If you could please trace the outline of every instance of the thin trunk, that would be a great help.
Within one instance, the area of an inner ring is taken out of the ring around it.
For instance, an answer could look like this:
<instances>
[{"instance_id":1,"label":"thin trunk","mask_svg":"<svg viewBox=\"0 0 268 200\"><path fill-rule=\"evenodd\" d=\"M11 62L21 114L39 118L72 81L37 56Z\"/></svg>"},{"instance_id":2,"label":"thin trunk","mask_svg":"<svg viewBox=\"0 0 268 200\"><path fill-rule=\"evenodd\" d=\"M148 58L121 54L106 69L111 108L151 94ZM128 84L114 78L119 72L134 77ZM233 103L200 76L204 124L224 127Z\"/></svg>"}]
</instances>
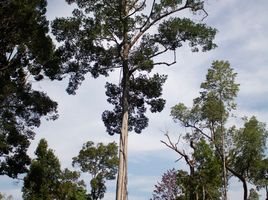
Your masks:
<instances>
[{"instance_id":1,"label":"thin trunk","mask_svg":"<svg viewBox=\"0 0 268 200\"><path fill-rule=\"evenodd\" d=\"M206 200L206 195L204 186L202 186L202 200Z\"/></svg>"},{"instance_id":2,"label":"thin trunk","mask_svg":"<svg viewBox=\"0 0 268 200\"><path fill-rule=\"evenodd\" d=\"M243 177L243 180L241 180L243 184L244 194L244 200L247 200L248 194L247 183L245 179Z\"/></svg>"},{"instance_id":3,"label":"thin trunk","mask_svg":"<svg viewBox=\"0 0 268 200\"><path fill-rule=\"evenodd\" d=\"M194 176L195 171L194 173L194 167L190 164L189 163L190 171L190 180L191 178L190 183L189 196L189 200L196 200L196 195L194 195L198 193L195 191L195 184L193 184L193 181L195 181Z\"/></svg>"},{"instance_id":4,"label":"thin trunk","mask_svg":"<svg viewBox=\"0 0 268 200\"><path fill-rule=\"evenodd\" d=\"M223 193L224 197L223 195L223 200L227 200L227 178L226 163L225 148L225 139L223 131L222 132L222 158L223 162L222 160L223 166L223 177L224 191Z\"/></svg>"},{"instance_id":5,"label":"thin trunk","mask_svg":"<svg viewBox=\"0 0 268 200\"><path fill-rule=\"evenodd\" d=\"M243 199L246 200L247 200L248 194L247 183L245 178L241 175L232 169L230 167L226 166L227 170L229 171L241 181L243 185L244 195Z\"/></svg>"}]
</instances>

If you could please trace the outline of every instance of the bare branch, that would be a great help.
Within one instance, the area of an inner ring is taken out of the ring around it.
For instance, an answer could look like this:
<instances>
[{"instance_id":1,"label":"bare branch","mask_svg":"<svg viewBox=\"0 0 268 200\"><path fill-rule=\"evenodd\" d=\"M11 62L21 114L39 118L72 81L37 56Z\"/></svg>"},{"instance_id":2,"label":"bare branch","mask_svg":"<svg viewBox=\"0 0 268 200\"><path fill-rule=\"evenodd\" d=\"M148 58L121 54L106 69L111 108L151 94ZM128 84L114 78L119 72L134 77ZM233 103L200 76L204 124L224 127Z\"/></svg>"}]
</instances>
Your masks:
<instances>
[{"instance_id":1,"label":"bare branch","mask_svg":"<svg viewBox=\"0 0 268 200\"><path fill-rule=\"evenodd\" d=\"M165 49L164 50L152 55L152 56L149 57L149 59L150 59L157 56L162 54L168 51L169 49L165 47Z\"/></svg>"},{"instance_id":2,"label":"bare branch","mask_svg":"<svg viewBox=\"0 0 268 200\"><path fill-rule=\"evenodd\" d=\"M164 64L165 65L170 66L176 63L176 52L174 49L174 61L171 63L163 62L159 62L153 64L155 65L160 65ZM163 53L166 51L161 52ZM159 55L159 54L158 53L158 55Z\"/></svg>"},{"instance_id":3,"label":"bare branch","mask_svg":"<svg viewBox=\"0 0 268 200\"><path fill-rule=\"evenodd\" d=\"M155 65L165 65L170 66L176 63L176 61L175 61L171 63L163 62L159 62L153 64Z\"/></svg>"},{"instance_id":4,"label":"bare branch","mask_svg":"<svg viewBox=\"0 0 268 200\"><path fill-rule=\"evenodd\" d=\"M168 142L166 142L162 140L160 142L164 144L168 147L176 152L185 159L186 163L191 167L193 167L194 163L193 160L190 160L189 156L186 154L184 150L182 150L182 151L178 149L177 145L178 145L177 143L175 144L172 142L168 134L166 132L165 136L167 137Z\"/></svg>"},{"instance_id":5,"label":"bare branch","mask_svg":"<svg viewBox=\"0 0 268 200\"><path fill-rule=\"evenodd\" d=\"M126 18L127 18L135 14L135 13L140 11L144 6L146 2L146 0L144 0L142 4L142 5L137 8L135 8L135 10L130 14L125 17ZM131 8L130 7L130 11L133 7L134 9L135 4L139 1L137 0L133 3L133 4Z\"/></svg>"},{"instance_id":6,"label":"bare branch","mask_svg":"<svg viewBox=\"0 0 268 200\"><path fill-rule=\"evenodd\" d=\"M149 22L152 15L154 6L155 4L155 0L154 0L152 4L151 9L149 16L148 15L146 22L143 24L144 25L139 28L141 31L148 23Z\"/></svg>"},{"instance_id":7,"label":"bare branch","mask_svg":"<svg viewBox=\"0 0 268 200\"><path fill-rule=\"evenodd\" d=\"M213 141L211 137L205 133L204 132L204 131L194 125L187 123L186 122L185 127L187 127L192 128L196 130L211 141Z\"/></svg>"}]
</instances>

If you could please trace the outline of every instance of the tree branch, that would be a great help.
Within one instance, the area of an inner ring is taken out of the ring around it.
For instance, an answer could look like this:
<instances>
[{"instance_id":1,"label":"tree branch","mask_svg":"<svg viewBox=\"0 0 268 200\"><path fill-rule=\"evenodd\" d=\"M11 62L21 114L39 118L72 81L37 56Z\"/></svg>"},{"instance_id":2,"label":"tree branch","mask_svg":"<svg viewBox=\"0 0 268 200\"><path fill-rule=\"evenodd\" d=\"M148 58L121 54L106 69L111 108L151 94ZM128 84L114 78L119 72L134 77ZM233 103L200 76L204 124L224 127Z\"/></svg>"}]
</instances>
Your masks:
<instances>
[{"instance_id":1,"label":"tree branch","mask_svg":"<svg viewBox=\"0 0 268 200\"><path fill-rule=\"evenodd\" d=\"M172 142L168 134L166 132L165 136L167 137L168 141L168 143L162 140L159 141L164 144L168 147L176 152L184 158L186 162L190 167L194 167L193 165L194 163L190 159L188 155L187 156L184 150L183 151L183 152L179 150L177 146L178 144L178 142L175 144Z\"/></svg>"},{"instance_id":2,"label":"tree branch","mask_svg":"<svg viewBox=\"0 0 268 200\"><path fill-rule=\"evenodd\" d=\"M124 17L127 18L133 15L137 12L140 11L145 4L146 2L146 0L144 0L142 4L142 5L137 8L135 8L135 10L130 14ZM133 7L134 9L135 4L139 1L137 0L136 0L130 8L130 11Z\"/></svg>"},{"instance_id":3,"label":"tree branch","mask_svg":"<svg viewBox=\"0 0 268 200\"><path fill-rule=\"evenodd\" d=\"M141 28L139 33L134 37L130 44L130 47L132 47L143 34L155 24L159 21L166 17L179 11L183 10L187 8L189 8L189 7L186 3L184 6L177 9L171 11L160 16L147 25L144 25L143 28ZM148 24L148 19L147 22ZM150 16L149 17L150 19Z\"/></svg>"}]
</instances>

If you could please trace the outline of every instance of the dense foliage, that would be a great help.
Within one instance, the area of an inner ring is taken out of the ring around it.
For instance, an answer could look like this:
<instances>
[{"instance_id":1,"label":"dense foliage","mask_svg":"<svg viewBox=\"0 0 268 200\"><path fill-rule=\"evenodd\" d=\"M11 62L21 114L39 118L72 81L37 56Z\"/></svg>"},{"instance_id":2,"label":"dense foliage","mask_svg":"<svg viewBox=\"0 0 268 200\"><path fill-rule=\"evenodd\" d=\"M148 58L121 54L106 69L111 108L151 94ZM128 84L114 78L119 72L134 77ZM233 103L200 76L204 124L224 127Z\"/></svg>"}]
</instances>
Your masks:
<instances>
[{"instance_id":1,"label":"dense foliage","mask_svg":"<svg viewBox=\"0 0 268 200\"><path fill-rule=\"evenodd\" d=\"M202 192L197 196L215 199L219 198L220 192L222 190L222 198L227 200L228 182L229 178L233 176L237 178L242 182L244 194L244 200L249 199L248 188L248 182L254 184L260 188L266 186L267 188L267 182L264 177L267 172L267 166L264 167L266 158L265 151L268 134L264 123L260 122L254 116L249 119L244 118L244 124L240 129L235 126L227 125L227 121L230 125L230 119L232 112L236 107L235 98L238 92L238 84L235 83L236 74L227 61L215 61L209 69L206 77L206 81L201 84L201 88L200 97L194 99L192 108L188 108L182 103L175 105L171 110L171 114L175 121L180 122L181 125L189 130L183 138L188 144L191 149L191 153L187 156L177 142L175 145L167 135L168 142L162 142L185 158L186 163L190 168L190 175L204 190L194 189ZM190 190L191 195L190 200L197 199Z\"/></svg>"},{"instance_id":2,"label":"dense foliage","mask_svg":"<svg viewBox=\"0 0 268 200\"><path fill-rule=\"evenodd\" d=\"M57 117L56 113L57 103L53 101L43 92L32 90L31 81L42 79L44 75L50 76L52 67L54 50L51 38L47 35L48 31L48 22L45 17L46 9L46 0L5 0L0 2L0 175L4 174L14 178L19 174L26 172L26 165L30 164L30 160L26 153L28 147L30 143L29 140L34 138L34 128L40 126L41 116L47 116L47 119L54 119Z\"/></svg>"},{"instance_id":3,"label":"dense foliage","mask_svg":"<svg viewBox=\"0 0 268 200\"><path fill-rule=\"evenodd\" d=\"M89 142L85 143L80 151L78 156L73 158L73 165L80 168L82 172L91 174L91 181L90 179L91 192L88 196L93 200L97 200L103 198L106 191L105 180L111 180L115 179L115 176L117 172L118 166L118 148L115 142L104 145L103 143L99 143L95 145L92 141L87 141Z\"/></svg>"},{"instance_id":4,"label":"dense foliage","mask_svg":"<svg viewBox=\"0 0 268 200\"><path fill-rule=\"evenodd\" d=\"M58 159L54 154L52 149L48 149L48 145L46 139L41 139L35 152L36 157L31 163L29 171L24 179L24 184L22 189L23 195L23 199L28 200L48 200L52 199L59 200L86 200L86 192L84 182L79 180L80 174L76 172L73 172L67 169L61 171L60 163Z\"/></svg>"}]
</instances>

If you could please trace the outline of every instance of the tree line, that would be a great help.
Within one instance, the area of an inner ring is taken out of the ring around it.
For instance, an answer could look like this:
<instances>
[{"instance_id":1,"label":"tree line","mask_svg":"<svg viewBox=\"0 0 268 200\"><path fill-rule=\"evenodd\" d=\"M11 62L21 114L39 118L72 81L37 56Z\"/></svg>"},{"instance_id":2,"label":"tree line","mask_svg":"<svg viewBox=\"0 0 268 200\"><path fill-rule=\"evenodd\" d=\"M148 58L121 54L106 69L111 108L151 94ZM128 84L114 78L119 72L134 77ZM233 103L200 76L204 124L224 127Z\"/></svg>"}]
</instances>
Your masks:
<instances>
[{"instance_id":1,"label":"tree line","mask_svg":"<svg viewBox=\"0 0 268 200\"><path fill-rule=\"evenodd\" d=\"M15 178L22 174L28 173L24 179L24 198L40 200L41 196L31 196L31 192L26 188L35 188L31 181L38 175L45 173L51 166L46 165L48 161L55 166L50 170L56 170L50 181L57 183L57 192L49 192L53 187L42 188L38 193L52 195L69 187L79 191L79 195L85 195L85 191L77 173L67 170L61 170L59 162L47 145L45 140L41 140L36 151L37 159L31 159L27 154L27 150L36 133L35 128L40 126L42 116L52 121L58 118L57 105L46 93L32 89L32 81L41 81L45 78L52 80L61 80L69 76L69 82L66 91L73 96L87 74L91 74L93 78L108 76L115 71L121 70L120 83L116 84L107 82L105 86L108 103L114 106L113 110L105 110L102 115L102 119L109 135L120 134L118 170L116 192L116 200L127 200L127 160L128 132L140 133L148 126L149 120L145 114L148 109L153 113L162 111L166 102L162 97L162 87L168 76L156 73L152 74L155 66L169 66L177 63L176 50L187 44L192 52L213 50L217 45L213 42L217 30L202 22L208 15L205 9L205 1L199 0L162 1L116 0L107 1L99 0L66 0L67 4L76 4L71 16L58 18L50 22L46 19L47 0L2 0L0 4L0 139L0 174ZM227 199L227 187L230 174L243 182L245 199L247 195L247 182L253 183L253 176L259 166L263 166L264 174L266 167L263 151L266 137L264 125L255 118L245 119L245 127L240 129L225 127L230 113L235 107L234 98L238 91L238 85L233 82L235 77L228 64L223 61L215 61L207 76L207 81L201 85L200 97L196 98L192 108L188 108L182 104L176 105L172 110L172 116L185 127L194 131L184 136L193 152L188 156L174 144L167 134L167 141L162 141L182 156L189 167L191 180L199 174L205 174L201 182L205 182L210 174L222 173L221 180L212 180L210 192L190 181L184 197L192 199L222 194L223 199ZM92 171L93 180L91 184L91 196L102 195L105 189L102 175ZM73 162L80 167L82 172L90 169L78 156ZM189 18L178 15L186 11L189 15L198 14L201 22L196 22ZM174 54L172 61L168 60L157 61L158 56ZM54 44L49 33L49 29L56 39L59 45ZM251 138L254 131L259 134L264 134L258 138ZM249 146L248 139L256 139L256 144ZM113 169L107 179L113 179L116 173ZM253 153L261 164L251 161ZM93 143L89 142L83 148L93 148ZM261 149L249 151L247 148L253 149L255 145ZM218 193L216 192L219 188L223 189ZM260 181L259 185L267 183ZM99 187L94 189L94 184Z\"/></svg>"},{"instance_id":2,"label":"tree line","mask_svg":"<svg viewBox=\"0 0 268 200\"><path fill-rule=\"evenodd\" d=\"M266 195L265 199L268 199L268 192L267 188L268 182L268 160L266 156L268 132L264 123L259 121L255 116L241 118L242 125L233 123L239 119L232 113L236 108L235 98L239 89L239 84L235 83L236 74L227 61L214 61L209 69L205 80L200 87L200 96L194 99L192 107L187 107L182 102L171 108L171 117L185 129L187 133L181 133L176 141L172 141L168 133L166 133L166 140L160 141L165 145L177 153L179 157L187 166L189 170L170 170L163 175L162 181L155 188L152 200L163 199L168 195L168 199L188 199L192 200L205 199L227 199L229 180L234 177L240 182L244 200L248 200L259 199L258 190L265 189ZM172 182L176 180L175 190L169 190L170 184L163 184ZM251 185L250 193L247 185ZM188 145L186 148L185 143Z\"/></svg>"}]
</instances>

